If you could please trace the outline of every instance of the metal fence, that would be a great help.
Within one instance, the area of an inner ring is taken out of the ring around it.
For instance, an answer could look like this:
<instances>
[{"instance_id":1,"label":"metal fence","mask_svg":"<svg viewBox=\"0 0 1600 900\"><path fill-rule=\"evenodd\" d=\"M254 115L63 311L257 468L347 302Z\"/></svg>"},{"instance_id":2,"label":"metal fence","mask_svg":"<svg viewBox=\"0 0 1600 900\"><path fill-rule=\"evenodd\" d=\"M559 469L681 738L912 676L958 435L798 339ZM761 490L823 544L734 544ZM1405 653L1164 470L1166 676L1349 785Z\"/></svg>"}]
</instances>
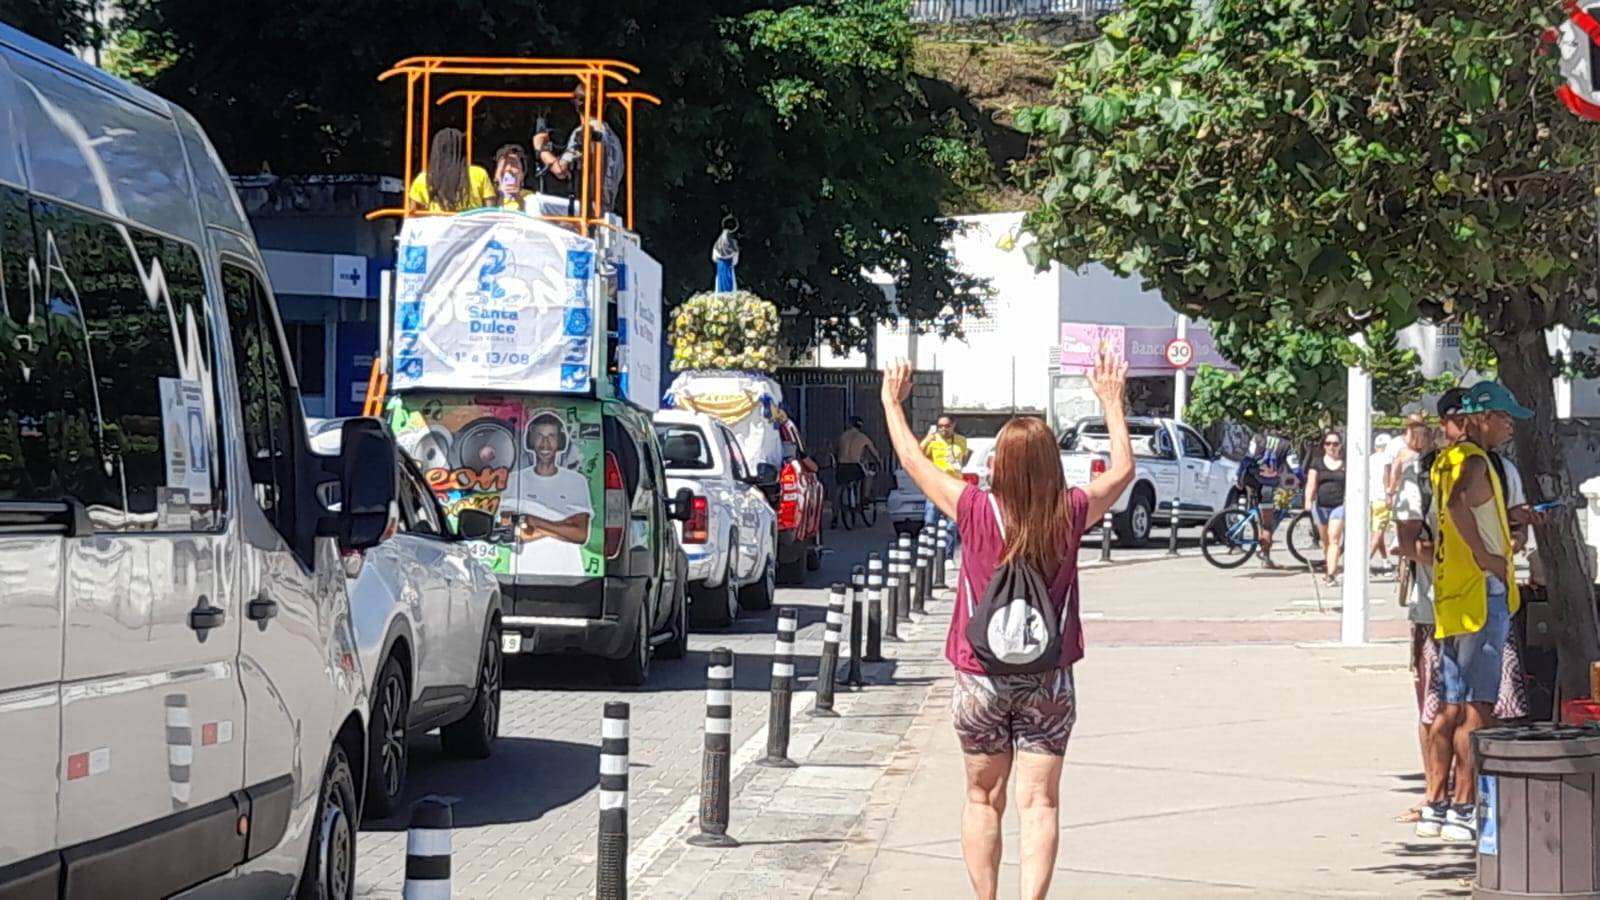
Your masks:
<instances>
[{"instance_id":1,"label":"metal fence","mask_svg":"<svg viewBox=\"0 0 1600 900\"><path fill-rule=\"evenodd\" d=\"M913 0L911 17L914 22L949 22L983 19L1077 18L1093 19L1118 9L1123 5L1122 0Z\"/></svg>"}]
</instances>

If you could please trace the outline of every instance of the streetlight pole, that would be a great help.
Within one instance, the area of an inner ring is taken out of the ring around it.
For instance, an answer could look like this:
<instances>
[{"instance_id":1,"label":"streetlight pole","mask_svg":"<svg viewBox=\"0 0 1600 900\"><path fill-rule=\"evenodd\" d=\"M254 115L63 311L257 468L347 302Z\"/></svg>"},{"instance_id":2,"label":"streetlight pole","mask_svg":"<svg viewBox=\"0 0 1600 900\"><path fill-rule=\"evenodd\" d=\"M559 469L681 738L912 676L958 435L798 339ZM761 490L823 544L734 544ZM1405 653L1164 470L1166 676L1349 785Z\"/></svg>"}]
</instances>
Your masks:
<instances>
[{"instance_id":1,"label":"streetlight pole","mask_svg":"<svg viewBox=\"0 0 1600 900\"><path fill-rule=\"evenodd\" d=\"M1369 481L1372 418L1370 374L1359 366L1350 366L1347 374L1345 529L1344 558L1345 575L1342 592L1341 643L1354 647L1368 642L1368 627L1370 514ZM1365 336L1359 333L1350 338L1359 349L1366 350Z\"/></svg>"},{"instance_id":2,"label":"streetlight pole","mask_svg":"<svg viewBox=\"0 0 1600 900\"><path fill-rule=\"evenodd\" d=\"M1174 418L1179 421L1184 420L1188 397L1188 379L1186 366L1176 368L1174 378ZM1181 340L1187 340L1188 315L1179 314L1176 323L1176 339Z\"/></svg>"}]
</instances>

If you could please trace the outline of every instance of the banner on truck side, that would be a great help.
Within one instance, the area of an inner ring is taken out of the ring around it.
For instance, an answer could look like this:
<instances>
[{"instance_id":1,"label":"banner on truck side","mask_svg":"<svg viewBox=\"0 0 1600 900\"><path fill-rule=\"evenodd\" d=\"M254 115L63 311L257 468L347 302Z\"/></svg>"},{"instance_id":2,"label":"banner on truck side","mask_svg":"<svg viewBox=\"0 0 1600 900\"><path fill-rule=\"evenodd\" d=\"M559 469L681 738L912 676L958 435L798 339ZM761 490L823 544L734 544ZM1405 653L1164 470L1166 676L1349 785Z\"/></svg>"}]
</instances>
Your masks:
<instances>
[{"instance_id":1,"label":"banner on truck side","mask_svg":"<svg viewBox=\"0 0 1600 900\"><path fill-rule=\"evenodd\" d=\"M461 508L476 508L496 516L496 528L489 540L472 543L472 552L506 585L539 583L551 576L601 576L604 570L603 441L599 401L583 398L482 396L415 393L391 398L386 414L400 448L416 463L452 525Z\"/></svg>"},{"instance_id":2,"label":"banner on truck side","mask_svg":"<svg viewBox=\"0 0 1600 900\"><path fill-rule=\"evenodd\" d=\"M485 390L551 393L586 393L591 387L594 330L591 296L596 257L594 241L538 219L511 213L486 212L467 215L408 218L402 232L397 262L391 388L398 392L420 389Z\"/></svg>"},{"instance_id":3,"label":"banner on truck side","mask_svg":"<svg viewBox=\"0 0 1600 900\"><path fill-rule=\"evenodd\" d=\"M619 385L624 398L635 405L650 411L659 410L661 398L661 353L662 339L661 320L662 266L633 242L624 242L622 256L618 269L620 374Z\"/></svg>"}]
</instances>

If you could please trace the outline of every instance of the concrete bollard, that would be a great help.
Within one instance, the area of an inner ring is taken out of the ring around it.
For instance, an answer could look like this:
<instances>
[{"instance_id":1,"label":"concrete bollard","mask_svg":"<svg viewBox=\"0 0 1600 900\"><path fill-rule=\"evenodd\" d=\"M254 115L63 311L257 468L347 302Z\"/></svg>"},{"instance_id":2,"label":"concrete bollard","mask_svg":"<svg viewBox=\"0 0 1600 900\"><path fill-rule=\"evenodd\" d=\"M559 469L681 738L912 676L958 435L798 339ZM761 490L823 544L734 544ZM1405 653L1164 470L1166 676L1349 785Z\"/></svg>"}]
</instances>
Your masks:
<instances>
[{"instance_id":1,"label":"concrete bollard","mask_svg":"<svg viewBox=\"0 0 1600 900\"><path fill-rule=\"evenodd\" d=\"M787 757L791 724L792 694L794 678L793 649L797 627L797 615L793 607L779 610L772 668L767 749L767 757L757 761L758 765L771 768L793 768L798 765Z\"/></svg>"},{"instance_id":2,"label":"concrete bollard","mask_svg":"<svg viewBox=\"0 0 1600 900\"><path fill-rule=\"evenodd\" d=\"M835 684L839 655L839 646L843 624L846 586L842 583L834 583L830 591L829 604L823 637L823 645L816 685L816 699L810 715L817 717L837 717L834 707Z\"/></svg>"},{"instance_id":3,"label":"concrete bollard","mask_svg":"<svg viewBox=\"0 0 1600 900\"><path fill-rule=\"evenodd\" d=\"M699 817L699 833L688 838L687 844L708 847L734 847L738 843L727 834L729 825L732 712L732 698L734 679L734 659L731 649L720 647L711 651L708 665L706 718L704 732L704 749Z\"/></svg>"},{"instance_id":4,"label":"concrete bollard","mask_svg":"<svg viewBox=\"0 0 1600 900\"><path fill-rule=\"evenodd\" d=\"M882 601L884 584L883 561L878 553L870 553L868 559L866 606L867 623L866 650L862 661L871 662L881 662L885 659L882 655L883 618Z\"/></svg>"},{"instance_id":5,"label":"concrete bollard","mask_svg":"<svg viewBox=\"0 0 1600 900\"><path fill-rule=\"evenodd\" d=\"M861 665L862 658L863 592L865 581L865 571L863 566L857 565L852 569L851 588L850 634L850 657L846 677L846 686L859 687L863 684Z\"/></svg>"},{"instance_id":6,"label":"concrete bollard","mask_svg":"<svg viewBox=\"0 0 1600 900\"><path fill-rule=\"evenodd\" d=\"M1101 527L1101 540L1100 561L1109 562L1111 558L1112 524L1112 513L1108 510L1104 515Z\"/></svg>"},{"instance_id":7,"label":"concrete bollard","mask_svg":"<svg viewBox=\"0 0 1600 900\"><path fill-rule=\"evenodd\" d=\"M443 801L431 798L424 798L413 805L408 835L403 892L403 900L447 900L451 895L451 842L452 814L451 807Z\"/></svg>"},{"instance_id":8,"label":"concrete bollard","mask_svg":"<svg viewBox=\"0 0 1600 900\"><path fill-rule=\"evenodd\" d=\"M934 583L935 588L943 589L947 586L946 575L946 561L948 557L948 519L941 515L936 525L935 546L935 563L933 567Z\"/></svg>"},{"instance_id":9,"label":"concrete bollard","mask_svg":"<svg viewBox=\"0 0 1600 900\"><path fill-rule=\"evenodd\" d=\"M628 702L613 702L604 703L601 736L599 772L599 823L596 878L596 900L623 900L627 897L629 760L629 726L630 708Z\"/></svg>"}]
</instances>

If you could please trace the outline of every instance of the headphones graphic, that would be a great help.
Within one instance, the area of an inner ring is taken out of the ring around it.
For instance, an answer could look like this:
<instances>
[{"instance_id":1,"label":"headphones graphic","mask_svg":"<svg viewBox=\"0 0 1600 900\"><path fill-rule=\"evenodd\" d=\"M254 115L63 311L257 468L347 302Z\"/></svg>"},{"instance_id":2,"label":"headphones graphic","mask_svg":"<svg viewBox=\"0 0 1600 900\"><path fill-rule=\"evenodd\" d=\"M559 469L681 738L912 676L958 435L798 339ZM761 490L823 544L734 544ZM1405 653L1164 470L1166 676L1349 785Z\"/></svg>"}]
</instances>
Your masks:
<instances>
[{"instance_id":1,"label":"headphones graphic","mask_svg":"<svg viewBox=\"0 0 1600 900\"><path fill-rule=\"evenodd\" d=\"M571 439L565 422L556 411L549 409L536 411L530 418L529 423L524 433L524 447L530 453L536 451L536 439L535 428L544 423L553 423L558 427L559 441L556 451L558 455L565 453L570 445Z\"/></svg>"}]
</instances>

